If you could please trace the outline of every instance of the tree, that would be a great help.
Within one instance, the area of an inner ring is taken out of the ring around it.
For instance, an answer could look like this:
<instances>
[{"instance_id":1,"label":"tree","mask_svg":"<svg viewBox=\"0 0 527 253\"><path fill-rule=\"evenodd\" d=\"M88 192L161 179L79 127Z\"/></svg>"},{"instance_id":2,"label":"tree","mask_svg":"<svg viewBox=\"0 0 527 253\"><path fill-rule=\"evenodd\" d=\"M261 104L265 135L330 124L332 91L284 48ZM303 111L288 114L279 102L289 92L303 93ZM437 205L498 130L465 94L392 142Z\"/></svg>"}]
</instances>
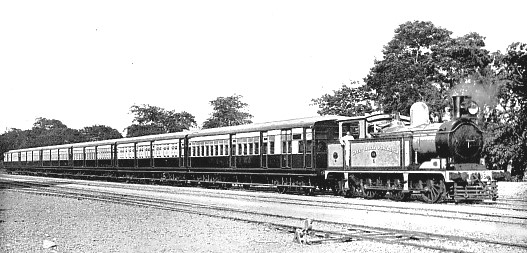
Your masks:
<instances>
[{"instance_id":1,"label":"tree","mask_svg":"<svg viewBox=\"0 0 527 253\"><path fill-rule=\"evenodd\" d=\"M144 104L141 106L133 105L130 110L135 116L133 122L133 124L126 128L127 132L127 137L141 136L155 134L178 132L189 129L196 126L195 117L189 113L185 112L176 113L175 111L168 111L160 107Z\"/></svg>"},{"instance_id":2,"label":"tree","mask_svg":"<svg viewBox=\"0 0 527 253\"><path fill-rule=\"evenodd\" d=\"M28 143L19 148L45 146L66 144L69 143L75 143L84 141L84 140L81 134L78 130L69 128L59 120L53 119L48 119L40 117L36 119L32 129L28 133Z\"/></svg>"},{"instance_id":3,"label":"tree","mask_svg":"<svg viewBox=\"0 0 527 253\"><path fill-rule=\"evenodd\" d=\"M101 125L95 125L88 127L84 127L80 132L83 136L84 141L96 141L122 138L122 135L117 130L107 126Z\"/></svg>"},{"instance_id":4,"label":"tree","mask_svg":"<svg viewBox=\"0 0 527 253\"><path fill-rule=\"evenodd\" d=\"M59 120L38 117L33 125L32 129L28 130L12 129L0 136L0 155L9 150L26 148L65 144L109 139L122 138L122 135L116 130L110 127L100 125L96 125L79 130L69 128Z\"/></svg>"},{"instance_id":5,"label":"tree","mask_svg":"<svg viewBox=\"0 0 527 253\"><path fill-rule=\"evenodd\" d=\"M15 129L13 128L8 131L0 136L0 157L2 161L3 159L3 155L6 151L16 149L27 145L27 131L24 131L19 129Z\"/></svg>"},{"instance_id":6,"label":"tree","mask_svg":"<svg viewBox=\"0 0 527 253\"><path fill-rule=\"evenodd\" d=\"M60 121L61 120L42 118L44 117L40 117L36 119L34 124L33 125L33 129L36 130L40 130L44 131L47 130L60 129L67 128L67 126Z\"/></svg>"},{"instance_id":7,"label":"tree","mask_svg":"<svg viewBox=\"0 0 527 253\"><path fill-rule=\"evenodd\" d=\"M334 95L326 94L319 98L312 99L312 102L319 107L318 114L324 115L358 116L373 112L373 108L372 106L373 102L372 98L376 95L366 90L365 86L358 86L358 81L352 81L350 86L343 85L339 90L333 91Z\"/></svg>"},{"instance_id":8,"label":"tree","mask_svg":"<svg viewBox=\"0 0 527 253\"><path fill-rule=\"evenodd\" d=\"M236 95L226 97L219 97L214 100L210 101L210 103L213 107L213 112L211 116L203 124L203 128L210 128L239 125L248 124L252 123L251 118L254 117L250 114L241 110L245 109L249 105L241 101L242 97L241 95Z\"/></svg>"},{"instance_id":9,"label":"tree","mask_svg":"<svg viewBox=\"0 0 527 253\"><path fill-rule=\"evenodd\" d=\"M487 128L488 137L485 148L486 159L489 164L496 164L498 168L505 169L508 163L512 163L512 175L523 177L527 163L527 59L527 43L511 43L504 55L499 52L494 53L495 59L495 66L498 71L498 75L504 82L502 91L499 95L499 110L493 110L494 117L488 117Z\"/></svg>"},{"instance_id":10,"label":"tree","mask_svg":"<svg viewBox=\"0 0 527 253\"><path fill-rule=\"evenodd\" d=\"M427 103L432 111L439 111L449 103L450 91L462 80L474 75L478 76L483 75L489 66L491 59L488 51L484 49L484 38L476 33L471 33L459 38L451 38L451 31L435 26L430 22L415 21L404 23L397 28L393 39L383 48L383 60L376 60L368 75L364 80L368 90L375 90L377 95L375 99L379 103L383 110L389 113L396 112L407 114L412 104L419 101Z\"/></svg>"}]
</instances>

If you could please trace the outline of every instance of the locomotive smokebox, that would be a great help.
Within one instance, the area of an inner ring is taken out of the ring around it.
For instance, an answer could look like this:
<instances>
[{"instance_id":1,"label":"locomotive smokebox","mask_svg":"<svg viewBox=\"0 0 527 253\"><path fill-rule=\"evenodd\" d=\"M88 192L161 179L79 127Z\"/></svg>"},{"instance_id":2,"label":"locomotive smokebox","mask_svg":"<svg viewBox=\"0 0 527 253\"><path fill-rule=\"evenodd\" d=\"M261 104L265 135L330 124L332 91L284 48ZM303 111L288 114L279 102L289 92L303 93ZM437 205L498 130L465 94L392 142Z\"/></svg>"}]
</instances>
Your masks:
<instances>
[{"instance_id":1,"label":"locomotive smokebox","mask_svg":"<svg viewBox=\"0 0 527 253\"><path fill-rule=\"evenodd\" d=\"M443 123L440 127L436 135L436 149L439 156L443 158L452 158L454 163L479 163L481 153L483 146L483 136L481 131L474 122L468 118L464 117Z\"/></svg>"}]
</instances>

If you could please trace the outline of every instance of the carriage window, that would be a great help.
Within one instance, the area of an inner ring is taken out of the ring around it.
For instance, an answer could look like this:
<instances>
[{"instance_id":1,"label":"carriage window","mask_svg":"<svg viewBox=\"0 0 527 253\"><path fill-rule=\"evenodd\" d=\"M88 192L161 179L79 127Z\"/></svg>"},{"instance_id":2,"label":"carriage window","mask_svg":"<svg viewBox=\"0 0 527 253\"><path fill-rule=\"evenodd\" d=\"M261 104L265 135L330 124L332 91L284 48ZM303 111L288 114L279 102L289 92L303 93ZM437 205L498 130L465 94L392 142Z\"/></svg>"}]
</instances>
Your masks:
<instances>
[{"instance_id":1,"label":"carriage window","mask_svg":"<svg viewBox=\"0 0 527 253\"><path fill-rule=\"evenodd\" d=\"M254 154L257 155L259 154L259 142L255 142L257 143L254 143L255 151L254 149Z\"/></svg>"},{"instance_id":2,"label":"carriage window","mask_svg":"<svg viewBox=\"0 0 527 253\"><path fill-rule=\"evenodd\" d=\"M292 151L292 141L288 140L290 141L283 141L282 144L282 153L286 154L287 153L291 153Z\"/></svg>"},{"instance_id":3,"label":"carriage window","mask_svg":"<svg viewBox=\"0 0 527 253\"><path fill-rule=\"evenodd\" d=\"M251 155L253 154L254 147L253 149L254 145L253 143L249 143L248 149L249 147L248 154Z\"/></svg>"},{"instance_id":4,"label":"carriage window","mask_svg":"<svg viewBox=\"0 0 527 253\"><path fill-rule=\"evenodd\" d=\"M342 132L342 133L344 137L347 133L349 131L354 138L357 139L359 138L360 134L359 122L357 121L353 122L351 122L343 124L342 127L343 127Z\"/></svg>"},{"instance_id":5,"label":"carriage window","mask_svg":"<svg viewBox=\"0 0 527 253\"><path fill-rule=\"evenodd\" d=\"M274 154L275 152L275 145L274 141L270 141L272 142L269 142L269 152L270 154Z\"/></svg>"}]
</instances>

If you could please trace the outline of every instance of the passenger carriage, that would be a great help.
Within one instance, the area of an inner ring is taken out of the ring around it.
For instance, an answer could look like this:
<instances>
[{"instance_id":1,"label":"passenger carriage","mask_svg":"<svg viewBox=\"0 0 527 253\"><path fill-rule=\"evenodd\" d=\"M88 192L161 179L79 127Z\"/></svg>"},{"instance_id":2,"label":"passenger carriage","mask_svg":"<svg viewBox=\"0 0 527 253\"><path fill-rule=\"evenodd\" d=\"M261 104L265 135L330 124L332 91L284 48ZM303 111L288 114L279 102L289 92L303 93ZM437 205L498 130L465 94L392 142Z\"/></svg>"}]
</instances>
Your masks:
<instances>
[{"instance_id":1,"label":"passenger carriage","mask_svg":"<svg viewBox=\"0 0 527 253\"><path fill-rule=\"evenodd\" d=\"M338 143L338 121L347 118L338 116L319 116L315 117L281 121L166 134L45 147L9 151L5 155L5 161L8 169L13 172L34 174L156 181L228 186L236 185L276 187L283 191L289 188L298 188L310 191L321 185L320 178L327 166L327 145Z\"/></svg>"}]
</instances>

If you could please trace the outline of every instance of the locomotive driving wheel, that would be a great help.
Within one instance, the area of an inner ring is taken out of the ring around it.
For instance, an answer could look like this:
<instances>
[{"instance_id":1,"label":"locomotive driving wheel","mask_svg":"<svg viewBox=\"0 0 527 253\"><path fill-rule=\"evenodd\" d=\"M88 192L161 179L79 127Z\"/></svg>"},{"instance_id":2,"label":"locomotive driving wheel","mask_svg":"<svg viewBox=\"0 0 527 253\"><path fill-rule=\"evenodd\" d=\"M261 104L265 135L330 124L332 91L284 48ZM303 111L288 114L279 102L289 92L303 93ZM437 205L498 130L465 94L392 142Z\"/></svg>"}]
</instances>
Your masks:
<instances>
[{"instance_id":1,"label":"locomotive driving wheel","mask_svg":"<svg viewBox=\"0 0 527 253\"><path fill-rule=\"evenodd\" d=\"M428 179L426 182L425 192L422 193L421 196L424 201L428 203L435 203L439 201L443 196L445 192L445 187L444 180L440 179L441 180Z\"/></svg>"}]
</instances>

